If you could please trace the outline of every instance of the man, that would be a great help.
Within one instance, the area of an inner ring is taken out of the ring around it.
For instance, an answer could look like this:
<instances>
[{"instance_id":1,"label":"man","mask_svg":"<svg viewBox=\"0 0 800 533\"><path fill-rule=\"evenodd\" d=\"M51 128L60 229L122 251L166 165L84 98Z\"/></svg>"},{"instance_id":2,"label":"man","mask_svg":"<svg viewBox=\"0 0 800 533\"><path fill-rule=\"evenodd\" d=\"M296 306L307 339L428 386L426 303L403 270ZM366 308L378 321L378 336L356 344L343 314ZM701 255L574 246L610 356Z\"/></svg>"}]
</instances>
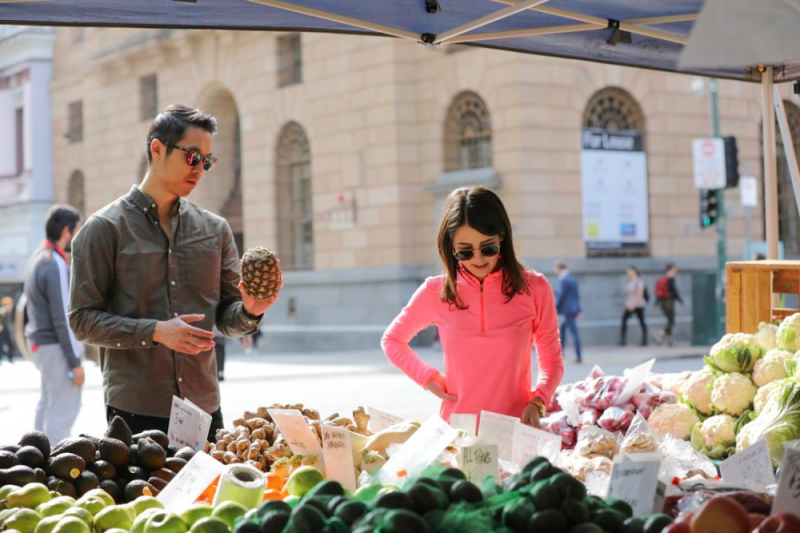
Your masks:
<instances>
[{"instance_id":1,"label":"man","mask_svg":"<svg viewBox=\"0 0 800 533\"><path fill-rule=\"evenodd\" d=\"M273 302L259 302L245 293L240 277L239 257L232 232L225 220L198 207L185 199L217 161L212 155L212 137L216 131L216 118L185 106L170 106L156 117L147 136L148 172L140 186L133 185L129 193L93 215L75 239L71 291L70 320L77 337L99 346L108 420L120 415L135 433L150 429L168 430L173 395L188 399L213 416L209 438L223 425L212 328L216 327L224 336L239 337L254 333Z\"/></svg>"},{"instance_id":2,"label":"man","mask_svg":"<svg viewBox=\"0 0 800 533\"><path fill-rule=\"evenodd\" d=\"M32 359L41 374L41 397L36 409L35 429L45 432L51 442L55 443L70 436L71 430L79 412L84 375L81 360L83 349L69 328L67 314L69 279L69 259L67 255L72 240L80 225L80 214L73 208L64 204L51 207L45 226L46 240L32 255L26 270L24 293L27 299L28 322L25 327L26 342Z\"/></svg>"},{"instance_id":3,"label":"man","mask_svg":"<svg viewBox=\"0 0 800 533\"><path fill-rule=\"evenodd\" d=\"M13 298L7 296L0 299L0 362L4 355L12 364L15 346L12 340L12 330L13 326L12 322L14 307L14 303Z\"/></svg>"},{"instance_id":4,"label":"man","mask_svg":"<svg viewBox=\"0 0 800 533\"><path fill-rule=\"evenodd\" d=\"M675 301L684 304L677 289L675 278L677 271L677 267L671 263L666 266L665 274L657 280L655 289L656 303L661 309L667 319L667 324L665 328L656 333L655 340L660 345L666 337L667 346L673 346L673 330L675 322Z\"/></svg>"},{"instance_id":5,"label":"man","mask_svg":"<svg viewBox=\"0 0 800 533\"><path fill-rule=\"evenodd\" d=\"M579 365L582 361L580 339L577 326L577 321L581 315L581 311L578 281L569 271L563 262L559 262L556 266L559 282L559 287L557 291L557 297L556 308L559 315L564 315L564 320L560 323L561 340L562 348L566 346L566 329L568 328L574 340L576 353L576 359L573 361Z\"/></svg>"}]
</instances>

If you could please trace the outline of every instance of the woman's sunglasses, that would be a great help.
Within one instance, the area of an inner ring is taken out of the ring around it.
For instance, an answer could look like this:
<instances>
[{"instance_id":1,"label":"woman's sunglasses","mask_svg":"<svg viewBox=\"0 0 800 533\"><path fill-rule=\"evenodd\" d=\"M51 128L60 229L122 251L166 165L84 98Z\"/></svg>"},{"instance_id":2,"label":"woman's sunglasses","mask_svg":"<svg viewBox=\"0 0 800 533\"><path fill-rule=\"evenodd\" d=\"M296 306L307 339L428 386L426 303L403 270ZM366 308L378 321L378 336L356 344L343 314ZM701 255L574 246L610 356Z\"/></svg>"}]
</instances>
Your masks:
<instances>
[{"instance_id":1,"label":"woman's sunglasses","mask_svg":"<svg viewBox=\"0 0 800 533\"><path fill-rule=\"evenodd\" d=\"M196 150L192 150L167 142L161 141L164 145L186 152L187 156L186 160L187 164L193 167L197 166L202 160L204 171L209 171L213 169L217 162L217 158L210 156L205 156Z\"/></svg>"},{"instance_id":2,"label":"woman's sunglasses","mask_svg":"<svg viewBox=\"0 0 800 533\"><path fill-rule=\"evenodd\" d=\"M480 249L482 256L487 257L494 257L500 253L500 246L496 245L491 245L483 247ZM469 260L473 258L475 253L473 250L464 250L462 251L455 251L454 256L460 261L465 261Z\"/></svg>"}]
</instances>

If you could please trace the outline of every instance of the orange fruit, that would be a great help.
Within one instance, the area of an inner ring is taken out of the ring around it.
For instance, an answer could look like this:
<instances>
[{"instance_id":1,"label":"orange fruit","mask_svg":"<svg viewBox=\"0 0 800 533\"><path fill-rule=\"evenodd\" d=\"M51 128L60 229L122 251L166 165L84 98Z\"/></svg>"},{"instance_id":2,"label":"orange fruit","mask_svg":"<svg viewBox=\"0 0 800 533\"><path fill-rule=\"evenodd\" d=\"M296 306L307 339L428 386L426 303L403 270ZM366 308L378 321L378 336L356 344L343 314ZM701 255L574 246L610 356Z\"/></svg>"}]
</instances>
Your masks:
<instances>
[{"instance_id":1,"label":"orange fruit","mask_svg":"<svg viewBox=\"0 0 800 533\"><path fill-rule=\"evenodd\" d=\"M264 493L262 501L276 500L282 500L283 496L281 492L277 490L273 489L267 489Z\"/></svg>"},{"instance_id":2,"label":"orange fruit","mask_svg":"<svg viewBox=\"0 0 800 533\"><path fill-rule=\"evenodd\" d=\"M266 473L267 482L266 489L273 489L280 492L283 488L285 484L285 480L278 475L274 473Z\"/></svg>"},{"instance_id":3,"label":"orange fruit","mask_svg":"<svg viewBox=\"0 0 800 533\"><path fill-rule=\"evenodd\" d=\"M212 503L216 493L220 477L217 477L205 490L195 501L197 502Z\"/></svg>"}]
</instances>

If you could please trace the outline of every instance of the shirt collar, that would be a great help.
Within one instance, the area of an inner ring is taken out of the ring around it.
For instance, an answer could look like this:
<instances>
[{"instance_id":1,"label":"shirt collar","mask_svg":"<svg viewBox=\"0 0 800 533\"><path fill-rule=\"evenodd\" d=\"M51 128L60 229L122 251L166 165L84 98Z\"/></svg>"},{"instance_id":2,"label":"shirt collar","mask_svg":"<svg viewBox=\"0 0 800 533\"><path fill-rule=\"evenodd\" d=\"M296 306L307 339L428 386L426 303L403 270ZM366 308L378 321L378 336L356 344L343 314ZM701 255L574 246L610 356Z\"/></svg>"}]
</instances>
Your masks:
<instances>
[{"instance_id":1,"label":"shirt collar","mask_svg":"<svg viewBox=\"0 0 800 533\"><path fill-rule=\"evenodd\" d=\"M569 273L569 271L565 269L558 275L558 279L561 280L563 280Z\"/></svg>"},{"instance_id":2,"label":"shirt collar","mask_svg":"<svg viewBox=\"0 0 800 533\"><path fill-rule=\"evenodd\" d=\"M151 197L143 192L138 185L134 184L129 192L128 197L132 202L144 212L153 214L153 216L158 216L157 205ZM181 215L185 214L188 206L188 202L182 198L179 197L175 205L177 209L177 213Z\"/></svg>"}]
</instances>

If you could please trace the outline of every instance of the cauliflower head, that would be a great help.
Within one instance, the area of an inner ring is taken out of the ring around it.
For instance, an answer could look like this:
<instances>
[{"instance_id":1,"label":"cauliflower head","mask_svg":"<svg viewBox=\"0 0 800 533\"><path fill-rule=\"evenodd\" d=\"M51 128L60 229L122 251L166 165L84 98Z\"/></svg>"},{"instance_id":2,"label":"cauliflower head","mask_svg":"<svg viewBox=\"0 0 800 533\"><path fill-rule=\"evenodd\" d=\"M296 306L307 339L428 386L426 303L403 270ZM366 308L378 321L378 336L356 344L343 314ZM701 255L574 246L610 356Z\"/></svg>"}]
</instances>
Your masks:
<instances>
[{"instance_id":1,"label":"cauliflower head","mask_svg":"<svg viewBox=\"0 0 800 533\"><path fill-rule=\"evenodd\" d=\"M736 439L735 429L737 420L729 415L723 414L710 417L701 423L696 424L692 431L691 442L693 447L697 450L714 459L718 459L726 457L735 449Z\"/></svg>"},{"instance_id":2,"label":"cauliflower head","mask_svg":"<svg viewBox=\"0 0 800 533\"><path fill-rule=\"evenodd\" d=\"M770 382L783 379L787 377L785 365L786 361L792 360L794 356L793 352L777 349L768 352L760 359L755 363L753 371L753 380L758 387L762 387Z\"/></svg>"},{"instance_id":3,"label":"cauliflower head","mask_svg":"<svg viewBox=\"0 0 800 533\"><path fill-rule=\"evenodd\" d=\"M788 351L795 352L800 349L800 313L796 313L785 318L779 327L776 334L777 343L780 348Z\"/></svg>"},{"instance_id":4,"label":"cauliflower head","mask_svg":"<svg viewBox=\"0 0 800 533\"><path fill-rule=\"evenodd\" d=\"M781 383L780 381L773 381L759 388L753 401L754 408L753 409L753 414L756 418L760 414L770 397L777 392L780 387Z\"/></svg>"},{"instance_id":5,"label":"cauliflower head","mask_svg":"<svg viewBox=\"0 0 800 533\"><path fill-rule=\"evenodd\" d=\"M727 372L751 372L756 361L763 355L763 351L753 335L741 333L727 334L716 344L711 348L709 357L706 358L706 363L715 368Z\"/></svg>"},{"instance_id":6,"label":"cauliflower head","mask_svg":"<svg viewBox=\"0 0 800 533\"><path fill-rule=\"evenodd\" d=\"M711 388L716 376L710 369L706 368L697 372L693 372L691 377L685 383L682 390L682 394L685 400L691 403L698 412L705 415L709 415L713 413L711 397Z\"/></svg>"},{"instance_id":7,"label":"cauliflower head","mask_svg":"<svg viewBox=\"0 0 800 533\"><path fill-rule=\"evenodd\" d=\"M768 351L778 348L777 334L778 326L764 322L759 324L758 331L753 335L763 350Z\"/></svg>"},{"instance_id":8,"label":"cauliflower head","mask_svg":"<svg viewBox=\"0 0 800 533\"><path fill-rule=\"evenodd\" d=\"M713 384L711 394L712 404L716 411L738 417L749 408L757 392L757 388L750 379L746 375L735 372L729 374L725 374L717 378Z\"/></svg>"},{"instance_id":9,"label":"cauliflower head","mask_svg":"<svg viewBox=\"0 0 800 533\"><path fill-rule=\"evenodd\" d=\"M682 440L688 440L695 425L699 423L700 419L696 412L690 407L681 403L675 403L673 404L664 404L656 408L650 416L648 422L652 429L661 436L670 435L674 438Z\"/></svg>"}]
</instances>

